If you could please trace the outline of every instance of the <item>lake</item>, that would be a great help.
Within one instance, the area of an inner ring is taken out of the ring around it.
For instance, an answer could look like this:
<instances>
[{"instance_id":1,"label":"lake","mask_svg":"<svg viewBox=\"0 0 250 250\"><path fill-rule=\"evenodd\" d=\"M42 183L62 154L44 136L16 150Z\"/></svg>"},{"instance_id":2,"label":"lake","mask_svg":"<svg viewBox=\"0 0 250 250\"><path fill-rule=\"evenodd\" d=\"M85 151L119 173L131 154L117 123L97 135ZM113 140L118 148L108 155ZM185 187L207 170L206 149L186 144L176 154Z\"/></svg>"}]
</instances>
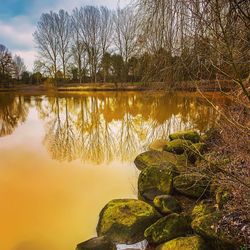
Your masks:
<instances>
[{"instance_id":1,"label":"lake","mask_svg":"<svg viewBox=\"0 0 250 250\"><path fill-rule=\"evenodd\" d=\"M133 164L135 156L147 149L148 145L156 139L167 138L170 133L180 130L192 128L203 132L212 127L219 117L207 101L196 94L151 92L152 93L138 92L91 92L87 93L63 93L59 94L37 95L0 93L0 219L1 223L0 232L0 250L66 250L75 249L76 244L94 236L99 212L108 201L115 198L135 198L137 193L136 189L138 172ZM208 97L215 104L226 101L215 93Z\"/></svg>"}]
</instances>

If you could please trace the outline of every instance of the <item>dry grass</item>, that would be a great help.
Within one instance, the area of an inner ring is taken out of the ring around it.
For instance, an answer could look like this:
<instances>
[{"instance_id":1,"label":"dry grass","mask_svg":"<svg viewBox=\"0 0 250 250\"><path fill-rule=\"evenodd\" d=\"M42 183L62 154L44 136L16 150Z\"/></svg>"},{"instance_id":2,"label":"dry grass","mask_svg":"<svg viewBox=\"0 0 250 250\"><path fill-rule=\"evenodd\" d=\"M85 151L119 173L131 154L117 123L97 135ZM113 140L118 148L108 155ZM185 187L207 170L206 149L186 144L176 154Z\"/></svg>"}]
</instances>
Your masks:
<instances>
[{"instance_id":1,"label":"dry grass","mask_svg":"<svg viewBox=\"0 0 250 250\"><path fill-rule=\"evenodd\" d=\"M223 171L217 174L217 179L218 185L230 190L230 198L224 208L224 213L225 215L219 223L219 229L231 236L235 240L245 249L250 249L250 105L242 94L237 94L234 102L229 106L222 108L226 118L222 118L218 123L209 140L209 151L215 152L212 158L213 161L222 162L220 166Z\"/></svg>"}]
</instances>

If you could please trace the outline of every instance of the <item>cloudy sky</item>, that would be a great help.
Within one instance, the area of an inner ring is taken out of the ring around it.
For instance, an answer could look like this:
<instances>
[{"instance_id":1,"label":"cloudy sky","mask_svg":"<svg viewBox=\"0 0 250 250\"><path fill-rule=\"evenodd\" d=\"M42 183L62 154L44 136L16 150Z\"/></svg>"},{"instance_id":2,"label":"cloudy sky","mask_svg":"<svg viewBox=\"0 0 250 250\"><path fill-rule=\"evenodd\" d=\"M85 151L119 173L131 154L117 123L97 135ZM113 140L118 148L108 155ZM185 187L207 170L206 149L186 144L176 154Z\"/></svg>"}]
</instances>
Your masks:
<instances>
[{"instance_id":1,"label":"cloudy sky","mask_svg":"<svg viewBox=\"0 0 250 250\"><path fill-rule=\"evenodd\" d=\"M131 0L0 0L0 44L3 44L14 54L20 55L24 60L26 65L28 66L28 70L32 71L33 67L33 62L36 56L35 46L33 41L33 37L32 35L36 28L36 24L41 14L50 10L57 11L60 9L64 9L70 12L73 8L78 7L84 5L104 5L110 8L116 8L118 1L120 6L122 7L129 3Z\"/></svg>"}]
</instances>

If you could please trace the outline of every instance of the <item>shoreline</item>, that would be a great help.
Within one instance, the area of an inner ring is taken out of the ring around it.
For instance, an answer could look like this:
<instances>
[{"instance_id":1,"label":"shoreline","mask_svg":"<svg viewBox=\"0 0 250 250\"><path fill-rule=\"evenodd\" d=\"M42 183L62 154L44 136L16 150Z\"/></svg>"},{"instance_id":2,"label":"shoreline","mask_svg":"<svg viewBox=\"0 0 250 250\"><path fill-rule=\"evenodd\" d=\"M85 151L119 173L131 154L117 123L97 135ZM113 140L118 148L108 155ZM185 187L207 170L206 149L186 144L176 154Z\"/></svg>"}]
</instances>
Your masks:
<instances>
[{"instance_id":1,"label":"shoreline","mask_svg":"<svg viewBox=\"0 0 250 250\"><path fill-rule=\"evenodd\" d=\"M163 82L159 83L116 83L118 84L110 83L95 83L77 84L75 83L62 85L54 88L50 87L49 88L42 85L29 85L25 84L19 85L16 84L10 87L0 87L0 92L11 92L40 93L55 92L53 93L74 92L112 92L121 91L119 92L134 91L159 91L178 92L182 91L189 92L197 92L199 87L199 91L206 92L220 92L222 91L227 92L231 91L234 87L231 82L225 81L197 81L195 82L182 82L176 85L172 84L168 84Z\"/></svg>"}]
</instances>

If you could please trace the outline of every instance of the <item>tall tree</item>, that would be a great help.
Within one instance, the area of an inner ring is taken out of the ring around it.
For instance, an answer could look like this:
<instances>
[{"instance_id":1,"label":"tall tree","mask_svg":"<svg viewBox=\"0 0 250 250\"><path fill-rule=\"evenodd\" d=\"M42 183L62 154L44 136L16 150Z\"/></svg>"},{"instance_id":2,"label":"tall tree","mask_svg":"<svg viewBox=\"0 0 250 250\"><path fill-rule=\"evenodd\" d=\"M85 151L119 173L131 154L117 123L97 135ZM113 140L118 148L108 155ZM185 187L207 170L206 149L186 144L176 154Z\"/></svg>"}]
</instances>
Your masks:
<instances>
[{"instance_id":1,"label":"tall tree","mask_svg":"<svg viewBox=\"0 0 250 250\"><path fill-rule=\"evenodd\" d=\"M5 78L5 76L6 76L10 77L12 73L12 65L13 67L12 60L12 56L8 49L4 46L5 45L0 44L0 72L1 78Z\"/></svg>"},{"instance_id":2,"label":"tall tree","mask_svg":"<svg viewBox=\"0 0 250 250\"><path fill-rule=\"evenodd\" d=\"M84 42L81 37L81 29L80 18L79 14L80 14L78 9L74 9L72 15L72 24L73 32L72 41L72 47L71 51L72 51L73 62L76 66L77 67L79 83L82 83L83 79L83 71L84 73L83 67L87 68L86 67L86 47Z\"/></svg>"},{"instance_id":3,"label":"tall tree","mask_svg":"<svg viewBox=\"0 0 250 250\"><path fill-rule=\"evenodd\" d=\"M114 15L114 27L115 25L114 43L119 53L122 57L124 62L125 77L125 81L127 80L128 68L128 62L131 57L136 54L137 50L137 26L138 28L135 16L136 17L135 13L132 8L128 7L127 7L123 9L118 8L115 14Z\"/></svg>"},{"instance_id":4,"label":"tall tree","mask_svg":"<svg viewBox=\"0 0 250 250\"><path fill-rule=\"evenodd\" d=\"M91 79L94 82L98 81L97 80L97 74L98 64L100 57L101 47L100 38L99 33L100 35L100 13L99 9L93 6L84 6L86 7L82 7L79 9L75 9L75 14L77 17L80 27L80 36L82 41L85 46L86 51L88 56L88 60L89 68Z\"/></svg>"},{"instance_id":5,"label":"tall tree","mask_svg":"<svg viewBox=\"0 0 250 250\"><path fill-rule=\"evenodd\" d=\"M71 19L69 15L66 11L62 10L60 10L58 14L55 14L55 18L56 34L58 42L58 51L62 65L63 75L64 80L66 77L66 71L67 65L71 55L70 52L70 46L72 30L72 26Z\"/></svg>"},{"instance_id":6,"label":"tall tree","mask_svg":"<svg viewBox=\"0 0 250 250\"><path fill-rule=\"evenodd\" d=\"M39 53L40 59L40 65L41 65L47 69L49 74L56 79L56 74L58 70L59 50L60 49L59 42L57 34L57 28L55 20L57 15L53 12L51 12L46 14L42 14L42 15L37 25L37 29L34 34L34 37L37 48Z\"/></svg>"},{"instance_id":7,"label":"tall tree","mask_svg":"<svg viewBox=\"0 0 250 250\"><path fill-rule=\"evenodd\" d=\"M20 80L22 78L22 74L26 71L26 67L23 60L20 56L16 55L15 55L13 59L13 71L15 79Z\"/></svg>"}]
</instances>

